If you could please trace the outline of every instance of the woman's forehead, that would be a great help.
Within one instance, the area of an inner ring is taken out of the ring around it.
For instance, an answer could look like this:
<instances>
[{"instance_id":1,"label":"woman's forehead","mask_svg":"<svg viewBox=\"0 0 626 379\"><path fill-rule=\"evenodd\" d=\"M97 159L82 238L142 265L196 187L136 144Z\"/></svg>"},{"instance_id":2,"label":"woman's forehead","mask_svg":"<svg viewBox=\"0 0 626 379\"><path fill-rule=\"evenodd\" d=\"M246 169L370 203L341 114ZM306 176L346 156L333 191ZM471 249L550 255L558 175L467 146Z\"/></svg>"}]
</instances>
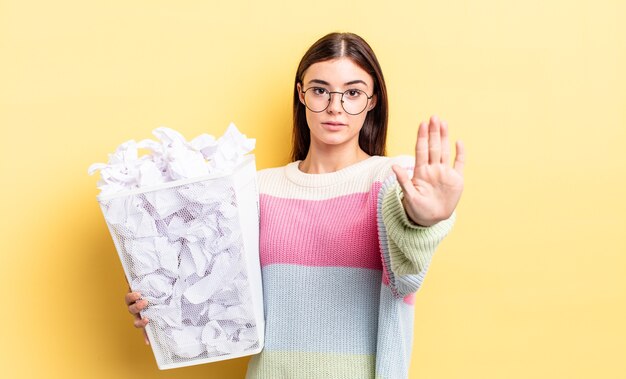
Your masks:
<instances>
[{"instance_id":1,"label":"woman's forehead","mask_svg":"<svg viewBox=\"0 0 626 379\"><path fill-rule=\"evenodd\" d=\"M369 74L350 59L344 57L336 59L324 61L315 63L308 67L304 74L303 81L306 86L311 80L327 82L330 85L341 86L364 82L367 87L373 87L373 79Z\"/></svg>"}]
</instances>

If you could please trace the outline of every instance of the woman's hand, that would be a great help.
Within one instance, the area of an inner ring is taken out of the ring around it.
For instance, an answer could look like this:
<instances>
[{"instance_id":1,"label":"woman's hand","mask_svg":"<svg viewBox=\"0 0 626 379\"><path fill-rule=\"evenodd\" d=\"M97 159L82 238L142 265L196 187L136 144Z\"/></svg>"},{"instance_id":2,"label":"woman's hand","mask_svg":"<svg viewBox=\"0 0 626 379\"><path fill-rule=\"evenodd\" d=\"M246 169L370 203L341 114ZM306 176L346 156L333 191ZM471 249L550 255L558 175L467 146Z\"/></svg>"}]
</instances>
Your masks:
<instances>
[{"instance_id":1,"label":"woman's hand","mask_svg":"<svg viewBox=\"0 0 626 379\"><path fill-rule=\"evenodd\" d=\"M422 226L430 226L451 216L460 199L463 188L463 168L465 160L464 146L461 141L456 141L456 155L453 167L450 167L450 151L448 139L448 127L446 121L441 121L435 116L431 116L430 123L422 122L419 127L416 145L416 158L413 176L410 180L405 170L395 164L392 168L404 193L403 204L405 210L410 219L415 223Z\"/></svg>"},{"instance_id":2,"label":"woman's hand","mask_svg":"<svg viewBox=\"0 0 626 379\"><path fill-rule=\"evenodd\" d=\"M140 314L139 312L145 308L149 303L145 300L141 299L140 293L136 292L128 292L125 297L125 301L128 307L128 311L134 316L134 327L142 329L146 345L149 345L149 340L145 328L149 320L146 318L141 318Z\"/></svg>"}]
</instances>

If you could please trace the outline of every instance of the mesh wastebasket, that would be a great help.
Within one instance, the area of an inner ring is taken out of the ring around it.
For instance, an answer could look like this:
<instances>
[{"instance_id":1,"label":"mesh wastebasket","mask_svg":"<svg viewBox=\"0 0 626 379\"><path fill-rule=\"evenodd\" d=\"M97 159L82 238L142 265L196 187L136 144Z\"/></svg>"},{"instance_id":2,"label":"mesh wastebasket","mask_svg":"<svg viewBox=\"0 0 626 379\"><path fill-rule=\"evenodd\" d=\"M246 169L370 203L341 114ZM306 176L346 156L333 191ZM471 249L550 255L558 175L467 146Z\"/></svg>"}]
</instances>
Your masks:
<instances>
[{"instance_id":1,"label":"mesh wastebasket","mask_svg":"<svg viewBox=\"0 0 626 379\"><path fill-rule=\"evenodd\" d=\"M150 319L147 331L158 367L166 369L205 363L255 354L261 351L264 341L263 303L258 244L259 222L258 194L254 156L250 154L230 173L169 182L155 187L138 189L114 195L97 197L131 288L140 292L149 305L141 314Z\"/></svg>"}]
</instances>

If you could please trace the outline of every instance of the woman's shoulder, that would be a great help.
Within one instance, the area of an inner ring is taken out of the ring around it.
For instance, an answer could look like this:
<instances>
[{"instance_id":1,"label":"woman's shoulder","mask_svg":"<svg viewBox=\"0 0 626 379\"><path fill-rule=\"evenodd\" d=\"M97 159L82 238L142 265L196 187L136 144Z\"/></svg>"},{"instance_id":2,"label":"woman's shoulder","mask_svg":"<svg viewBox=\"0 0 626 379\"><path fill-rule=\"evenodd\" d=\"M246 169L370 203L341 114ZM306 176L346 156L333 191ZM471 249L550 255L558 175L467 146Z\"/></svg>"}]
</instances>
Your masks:
<instances>
[{"instance_id":1,"label":"woman's shoulder","mask_svg":"<svg viewBox=\"0 0 626 379\"><path fill-rule=\"evenodd\" d=\"M257 178L260 185L264 185L268 183L277 183L285 178L285 173L286 167L290 164L286 164L286 165L261 169L257 171Z\"/></svg>"},{"instance_id":2,"label":"woman's shoulder","mask_svg":"<svg viewBox=\"0 0 626 379\"><path fill-rule=\"evenodd\" d=\"M397 164L403 166L408 164L409 165L413 165L415 160L415 158L409 155L398 155L394 156L384 156L380 157L381 159L381 163L387 165L392 166L390 165Z\"/></svg>"},{"instance_id":3,"label":"woman's shoulder","mask_svg":"<svg viewBox=\"0 0 626 379\"><path fill-rule=\"evenodd\" d=\"M397 164L402 166L406 166L408 165L413 166L415 161L415 157L410 155L404 154L400 155L398 155L390 157L388 157L389 161L393 164Z\"/></svg>"},{"instance_id":4,"label":"woman's shoulder","mask_svg":"<svg viewBox=\"0 0 626 379\"><path fill-rule=\"evenodd\" d=\"M275 175L279 174L285 169L286 165L285 166L281 166L268 168L261 169L256 172L259 177L263 177Z\"/></svg>"}]
</instances>

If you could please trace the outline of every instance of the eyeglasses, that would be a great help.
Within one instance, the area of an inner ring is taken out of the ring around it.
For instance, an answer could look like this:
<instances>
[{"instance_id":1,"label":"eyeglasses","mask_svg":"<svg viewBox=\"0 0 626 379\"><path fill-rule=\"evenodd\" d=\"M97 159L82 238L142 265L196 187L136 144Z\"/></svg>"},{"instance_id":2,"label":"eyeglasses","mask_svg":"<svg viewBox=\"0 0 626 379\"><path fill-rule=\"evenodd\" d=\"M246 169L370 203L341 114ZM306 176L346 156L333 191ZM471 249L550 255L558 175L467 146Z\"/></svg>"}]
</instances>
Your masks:
<instances>
[{"instance_id":1,"label":"eyeglasses","mask_svg":"<svg viewBox=\"0 0 626 379\"><path fill-rule=\"evenodd\" d=\"M367 107L369 101L373 96L368 96L364 91L357 89L350 89L343 92L328 91L327 89L320 87L311 87L302 92L304 96L304 102L306 107L311 111L315 113L320 113L327 109L331 101L331 94L341 94L341 104L346 113L353 115L357 115L363 112Z\"/></svg>"}]
</instances>

